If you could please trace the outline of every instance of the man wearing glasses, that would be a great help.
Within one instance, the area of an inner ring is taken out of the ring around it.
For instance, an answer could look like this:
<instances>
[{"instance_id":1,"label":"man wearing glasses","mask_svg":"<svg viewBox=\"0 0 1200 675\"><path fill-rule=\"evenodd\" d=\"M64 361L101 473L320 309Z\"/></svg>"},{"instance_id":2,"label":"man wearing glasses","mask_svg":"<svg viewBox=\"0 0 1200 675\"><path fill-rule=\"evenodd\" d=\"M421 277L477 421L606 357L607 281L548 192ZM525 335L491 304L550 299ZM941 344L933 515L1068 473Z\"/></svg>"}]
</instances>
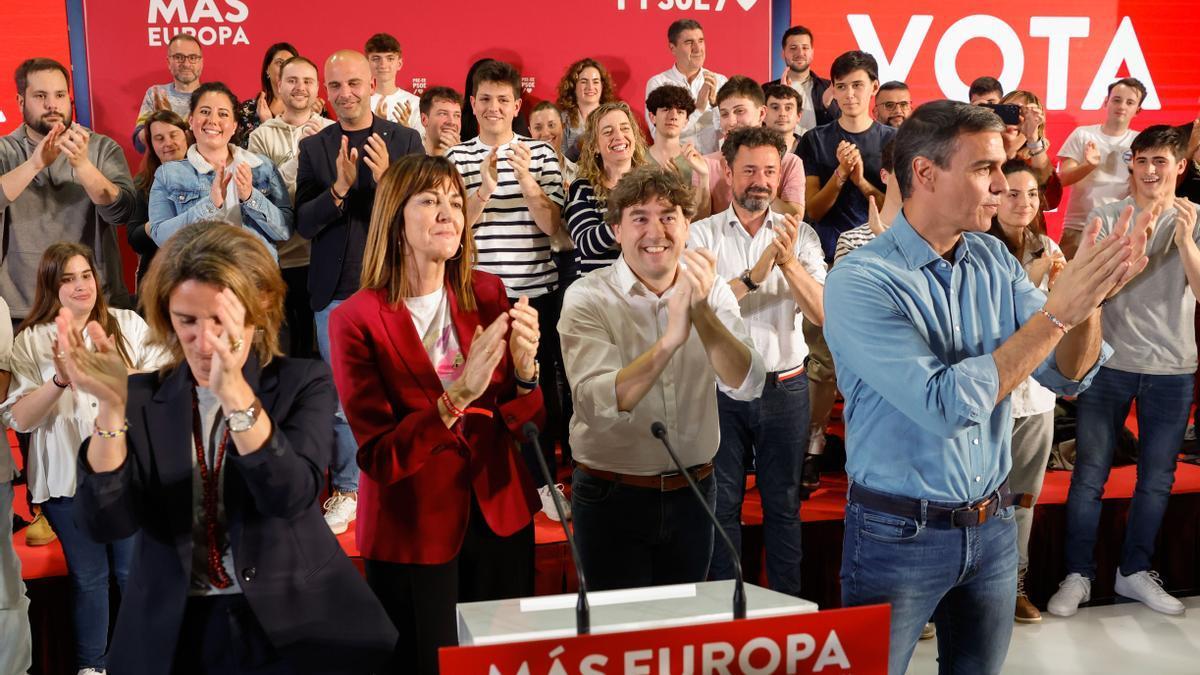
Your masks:
<instances>
[{"instance_id":1,"label":"man wearing glasses","mask_svg":"<svg viewBox=\"0 0 1200 675\"><path fill-rule=\"evenodd\" d=\"M201 83L200 78L203 66L203 57L200 44L193 35L186 33L179 33L170 40L167 46L168 56L167 62L173 81L163 85L153 85L147 89L140 107L133 135L133 145L138 152L146 152L146 137L145 120L156 111L170 109L186 119L189 113L189 103L191 94Z\"/></svg>"},{"instance_id":2,"label":"man wearing glasses","mask_svg":"<svg viewBox=\"0 0 1200 675\"><path fill-rule=\"evenodd\" d=\"M881 85L876 97L875 116L876 120L891 127L898 128L910 115L912 111L911 95L908 86L903 82L892 80Z\"/></svg>"}]
</instances>

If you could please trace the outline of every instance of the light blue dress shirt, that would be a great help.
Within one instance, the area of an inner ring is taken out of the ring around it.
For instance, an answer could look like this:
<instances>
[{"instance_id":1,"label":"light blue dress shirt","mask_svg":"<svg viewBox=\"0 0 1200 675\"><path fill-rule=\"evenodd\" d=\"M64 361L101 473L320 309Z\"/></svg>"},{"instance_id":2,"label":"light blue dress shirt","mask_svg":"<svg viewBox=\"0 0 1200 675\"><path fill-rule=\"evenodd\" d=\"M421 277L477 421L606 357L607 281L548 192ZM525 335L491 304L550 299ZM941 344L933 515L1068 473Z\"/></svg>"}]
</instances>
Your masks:
<instances>
[{"instance_id":1,"label":"light blue dress shirt","mask_svg":"<svg viewBox=\"0 0 1200 675\"><path fill-rule=\"evenodd\" d=\"M1000 383L993 353L1044 305L1046 295L1030 283L1024 270L999 239L983 233L964 233L949 262L937 254L900 213L888 231L843 259L830 271L825 288L826 321L824 331L836 363L839 385L844 395L847 442L847 472L851 480L874 490L912 498L958 503L975 501L991 493L1005 480L1011 468L1011 421L1009 397L996 404ZM1053 353L1033 371L1033 378L1058 394L1073 395L1085 389L1113 350L1105 343L1097 362L1080 382L1070 380L1058 371Z\"/></svg>"}]
</instances>

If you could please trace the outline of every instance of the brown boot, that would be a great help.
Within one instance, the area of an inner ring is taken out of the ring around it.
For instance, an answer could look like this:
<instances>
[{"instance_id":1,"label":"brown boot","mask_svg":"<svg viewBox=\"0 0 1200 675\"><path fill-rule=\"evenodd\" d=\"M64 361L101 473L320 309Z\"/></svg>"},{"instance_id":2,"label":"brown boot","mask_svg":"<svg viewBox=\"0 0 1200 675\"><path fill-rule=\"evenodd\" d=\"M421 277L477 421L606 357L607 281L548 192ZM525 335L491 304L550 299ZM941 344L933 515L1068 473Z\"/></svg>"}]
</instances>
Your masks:
<instances>
[{"instance_id":1,"label":"brown boot","mask_svg":"<svg viewBox=\"0 0 1200 675\"><path fill-rule=\"evenodd\" d=\"M1023 570L1018 572L1016 605L1015 606L1015 620L1020 623L1036 623L1041 622L1042 617L1039 611L1029 599L1026 594L1024 583L1025 573Z\"/></svg>"},{"instance_id":2,"label":"brown boot","mask_svg":"<svg viewBox=\"0 0 1200 675\"><path fill-rule=\"evenodd\" d=\"M34 518L30 524L25 530L26 544L30 546L39 546L46 545L56 540L57 536L51 527L48 520L38 507L34 507Z\"/></svg>"}]
</instances>

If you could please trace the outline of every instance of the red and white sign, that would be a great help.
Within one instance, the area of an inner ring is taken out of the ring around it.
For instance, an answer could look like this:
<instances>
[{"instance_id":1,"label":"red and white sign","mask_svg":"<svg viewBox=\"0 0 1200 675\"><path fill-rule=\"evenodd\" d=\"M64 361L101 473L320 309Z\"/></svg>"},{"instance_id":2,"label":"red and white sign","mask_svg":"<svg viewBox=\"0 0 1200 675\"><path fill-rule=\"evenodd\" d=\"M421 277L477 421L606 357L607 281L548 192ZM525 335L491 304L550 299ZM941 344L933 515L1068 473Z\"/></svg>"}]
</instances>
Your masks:
<instances>
[{"instance_id":1,"label":"red and white sign","mask_svg":"<svg viewBox=\"0 0 1200 675\"><path fill-rule=\"evenodd\" d=\"M915 0L898 5L892 0L856 0L850 4L819 5L793 0L792 23L805 25L815 33L816 71L827 77L830 63L841 52L858 48L873 54L880 64L880 81L900 80L909 84L915 104L940 97L966 101L969 82L987 74L999 78L1005 90L1026 89L1039 96L1048 112L1048 134L1055 152L1073 127L1104 121L1103 105L1107 85L1120 77L1134 76L1149 89L1142 111L1133 122L1136 129L1159 123L1181 124L1196 118L1200 93L1195 42L1185 37L1200 34L1200 15L1167 0L1135 0L1105 5L1089 0L1048 0L1032 4L990 0L965 4L940 0Z\"/></svg>"},{"instance_id":2,"label":"red and white sign","mask_svg":"<svg viewBox=\"0 0 1200 675\"><path fill-rule=\"evenodd\" d=\"M352 6L335 3L306 4L288 0L84 0L88 40L94 127L130 148L132 130L142 97L149 86L169 82L165 44L179 31L193 32L204 47L203 81L222 80L245 100L257 95L262 59L269 44L287 40L319 64L337 48L361 48L372 33L385 30L402 43L404 64L398 84L417 93L430 86L445 85L461 91L471 63L488 56L511 62L521 70L530 101L556 98L556 85L570 62L588 56L601 60L612 73L621 97L639 112L643 108L645 81L673 64L666 37L667 25L679 18L695 18L704 26L708 45L707 65L720 73L766 77L771 59L770 0L514 0L486 3L397 3L390 0L361 0Z\"/></svg>"},{"instance_id":3,"label":"red and white sign","mask_svg":"<svg viewBox=\"0 0 1200 675\"><path fill-rule=\"evenodd\" d=\"M71 66L67 27L66 3L62 2L38 2L22 3L11 1L5 2L0 21L4 26L3 37L0 41L0 135L8 134L23 123L22 112L17 102L17 94L13 74L22 61L34 57L45 57L57 60L70 70Z\"/></svg>"},{"instance_id":4,"label":"red and white sign","mask_svg":"<svg viewBox=\"0 0 1200 675\"><path fill-rule=\"evenodd\" d=\"M887 672L890 610L885 604L804 614L632 632L580 636L571 638L475 647L443 648L440 653L441 672L459 675L666 675L670 673L693 673L697 675L749 675L883 673Z\"/></svg>"}]
</instances>

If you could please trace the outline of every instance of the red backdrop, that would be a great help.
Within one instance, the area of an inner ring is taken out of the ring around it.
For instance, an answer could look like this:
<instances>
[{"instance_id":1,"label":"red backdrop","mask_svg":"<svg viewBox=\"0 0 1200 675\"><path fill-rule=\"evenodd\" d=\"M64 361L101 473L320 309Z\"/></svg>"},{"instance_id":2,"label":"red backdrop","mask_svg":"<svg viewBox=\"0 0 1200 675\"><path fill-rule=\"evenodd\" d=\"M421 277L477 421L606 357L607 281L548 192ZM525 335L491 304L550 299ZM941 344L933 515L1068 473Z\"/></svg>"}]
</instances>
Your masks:
<instances>
[{"instance_id":1,"label":"red backdrop","mask_svg":"<svg viewBox=\"0 0 1200 675\"><path fill-rule=\"evenodd\" d=\"M491 3L457 2L397 3L390 0L361 0L338 15L339 3L308 4L281 0L140 0L128 2L85 0L94 128L117 139L130 152L130 136L140 100L148 86L168 81L165 42L181 28L195 29L205 49L203 80L224 80L243 98L254 96L259 86L259 71L266 48L276 41L288 41L318 63L337 48L359 48L374 31L392 32L403 44L404 67L400 75L401 86L418 93L427 86L447 85L461 91L469 64L485 56L511 61L523 71L530 100L554 99L557 82L570 62L588 55L601 60L613 74L621 96L639 111L643 106L645 80L672 65L665 34L671 20L692 17L703 23L709 47L707 65L718 72L766 77L770 61L770 0L509 0Z\"/></svg>"},{"instance_id":2,"label":"red backdrop","mask_svg":"<svg viewBox=\"0 0 1200 675\"><path fill-rule=\"evenodd\" d=\"M1200 16L1188 4L1164 0L1044 0L1034 4L989 0L966 3L926 0L897 3L893 0L858 0L824 5L792 0L792 23L808 26L815 35L815 69L825 77L836 55L855 48L873 53L881 64L880 80L900 79L909 83L915 103L937 98L967 99L967 86L976 76L999 76L1006 91L1020 87L1036 93L1047 108L1047 134L1054 154L1075 126L1102 122L1105 86L1116 78L1133 74L1151 89L1142 112L1133 120L1135 130L1157 123L1181 124L1196 118L1200 91L1194 36L1200 35Z\"/></svg>"},{"instance_id":3,"label":"red backdrop","mask_svg":"<svg viewBox=\"0 0 1200 675\"><path fill-rule=\"evenodd\" d=\"M52 58L71 68L65 2L20 2L16 0L3 0L0 15L1 34L0 45L0 135L8 134L22 124L22 114L17 102L13 74L18 65L26 59L35 56Z\"/></svg>"}]
</instances>

